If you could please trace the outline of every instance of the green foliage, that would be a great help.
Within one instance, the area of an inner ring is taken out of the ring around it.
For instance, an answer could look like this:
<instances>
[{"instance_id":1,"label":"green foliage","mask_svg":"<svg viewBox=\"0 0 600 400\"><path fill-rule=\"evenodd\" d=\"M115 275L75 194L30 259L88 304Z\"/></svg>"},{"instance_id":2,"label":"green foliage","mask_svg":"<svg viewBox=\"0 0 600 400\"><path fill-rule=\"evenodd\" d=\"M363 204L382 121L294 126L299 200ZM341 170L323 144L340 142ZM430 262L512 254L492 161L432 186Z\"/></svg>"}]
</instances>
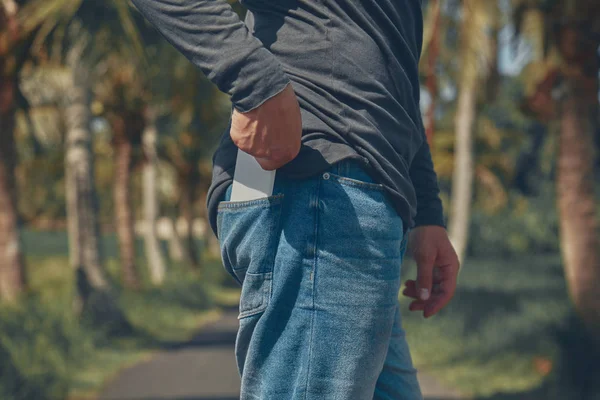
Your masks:
<instances>
[{"instance_id":1,"label":"green foliage","mask_svg":"<svg viewBox=\"0 0 600 400\"><path fill-rule=\"evenodd\" d=\"M199 310L206 310L215 306L215 302L208 296L207 285L199 276L188 269L171 270L165 283L159 287L149 287L137 292L123 292L120 298L120 303L128 318L136 328L139 335L165 340L185 340L190 331L197 327L197 318Z\"/></svg>"},{"instance_id":2,"label":"green foliage","mask_svg":"<svg viewBox=\"0 0 600 400\"><path fill-rule=\"evenodd\" d=\"M63 399L68 392L74 372L83 366L93 348L92 336L82 328L72 313L60 305L42 302L38 297L25 298L17 307L0 307L0 398L7 400L53 400Z\"/></svg>"},{"instance_id":3,"label":"green foliage","mask_svg":"<svg viewBox=\"0 0 600 400\"><path fill-rule=\"evenodd\" d=\"M437 315L428 320L406 309L407 299L401 295L403 323L416 365L438 376L447 383L462 390L467 394L485 396L502 391L513 392L530 390L540 385L548 372L540 369L538 365L541 359L554 370L561 350L557 336L571 310L567 294L559 256L555 254L544 256L529 255L509 262L489 257L469 258L463 266L456 295L450 304ZM411 279L416 275L414 263L405 263L403 275ZM516 396L515 399L527 398Z\"/></svg>"},{"instance_id":4,"label":"green foliage","mask_svg":"<svg viewBox=\"0 0 600 400\"><path fill-rule=\"evenodd\" d=\"M499 257L503 258L521 256L528 253L540 254L545 253L557 253L561 247L558 234L559 223L553 188L554 182L548 181L541 186L540 192L536 197L527 198L511 192L507 206L492 215L479 209L473 211L471 225L472 233L470 238L469 253L475 256Z\"/></svg>"}]
</instances>

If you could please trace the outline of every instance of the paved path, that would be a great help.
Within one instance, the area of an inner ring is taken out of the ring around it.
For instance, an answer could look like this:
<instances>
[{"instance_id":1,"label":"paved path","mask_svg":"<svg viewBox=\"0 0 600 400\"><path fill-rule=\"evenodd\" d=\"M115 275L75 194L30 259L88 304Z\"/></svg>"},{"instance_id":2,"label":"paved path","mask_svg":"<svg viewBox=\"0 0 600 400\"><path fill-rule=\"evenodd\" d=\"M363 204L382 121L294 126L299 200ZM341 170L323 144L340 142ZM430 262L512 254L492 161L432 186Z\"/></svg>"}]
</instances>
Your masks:
<instances>
[{"instance_id":1,"label":"paved path","mask_svg":"<svg viewBox=\"0 0 600 400\"><path fill-rule=\"evenodd\" d=\"M190 342L177 345L157 355L151 360L125 370L108 384L97 400L239 400L239 388L240 382L234 358L233 349L238 322L234 311L227 311L220 320L208 326ZM438 384L433 378L421 374L419 377L426 400L447 400L460 398L454 393Z\"/></svg>"}]
</instances>

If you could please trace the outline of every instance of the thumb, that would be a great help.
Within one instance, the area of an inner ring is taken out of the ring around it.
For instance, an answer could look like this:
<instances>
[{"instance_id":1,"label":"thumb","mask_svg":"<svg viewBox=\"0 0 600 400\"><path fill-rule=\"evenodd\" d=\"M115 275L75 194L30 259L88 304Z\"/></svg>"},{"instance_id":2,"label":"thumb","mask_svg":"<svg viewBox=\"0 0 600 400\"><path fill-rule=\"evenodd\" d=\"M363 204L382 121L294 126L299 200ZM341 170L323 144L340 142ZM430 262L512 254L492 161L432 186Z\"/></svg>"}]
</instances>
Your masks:
<instances>
[{"instance_id":1,"label":"thumb","mask_svg":"<svg viewBox=\"0 0 600 400\"><path fill-rule=\"evenodd\" d=\"M417 263L417 280L416 284L417 288L417 292L419 299L424 301L428 300L431 294L432 286L434 261L435 259L434 254L430 253L426 253L422 254L419 254L414 258Z\"/></svg>"}]
</instances>

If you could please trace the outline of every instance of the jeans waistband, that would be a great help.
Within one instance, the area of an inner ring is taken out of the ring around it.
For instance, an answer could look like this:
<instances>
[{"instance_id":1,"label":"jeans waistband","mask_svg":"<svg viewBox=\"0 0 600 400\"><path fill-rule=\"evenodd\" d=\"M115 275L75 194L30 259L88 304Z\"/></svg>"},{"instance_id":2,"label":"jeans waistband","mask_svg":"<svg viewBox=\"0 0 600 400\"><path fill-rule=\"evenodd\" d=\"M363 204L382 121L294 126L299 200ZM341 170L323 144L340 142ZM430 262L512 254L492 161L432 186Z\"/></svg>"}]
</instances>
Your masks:
<instances>
[{"instance_id":1,"label":"jeans waistband","mask_svg":"<svg viewBox=\"0 0 600 400\"><path fill-rule=\"evenodd\" d=\"M347 158L333 164L328 170L328 172L341 176L349 178L353 178L366 181L368 182L379 183L370 175L368 167L368 161L364 158Z\"/></svg>"}]
</instances>

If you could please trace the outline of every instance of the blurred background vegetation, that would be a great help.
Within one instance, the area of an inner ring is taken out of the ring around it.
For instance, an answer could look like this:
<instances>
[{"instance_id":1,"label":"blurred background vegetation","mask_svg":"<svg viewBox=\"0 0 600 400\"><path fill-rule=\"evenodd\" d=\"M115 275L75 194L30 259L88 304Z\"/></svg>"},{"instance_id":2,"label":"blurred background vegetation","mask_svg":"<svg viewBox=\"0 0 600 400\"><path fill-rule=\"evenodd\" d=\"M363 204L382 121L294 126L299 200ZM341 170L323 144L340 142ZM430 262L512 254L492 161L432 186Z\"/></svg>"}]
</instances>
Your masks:
<instances>
[{"instance_id":1,"label":"blurred background vegetation","mask_svg":"<svg viewBox=\"0 0 600 400\"><path fill-rule=\"evenodd\" d=\"M165 343L185 339L204 322L216 319L222 306L235 305L239 291L221 267L218 245L206 222L205 195L211 180L212 154L227 124L231 103L195 67L160 37L127 0L0 0L0 399L54 399L90 397L122 367L139 361ZM600 250L597 221L600 130L599 91L600 2L592 0L423 0L425 23L421 71L422 112L442 190L450 236L463 262L458 291L451 305L429 322L405 311L405 323L416 364L469 395L484 399L600 399ZM414 274L415 266L408 261L403 274ZM242 17L245 9L229 1Z\"/></svg>"}]
</instances>

